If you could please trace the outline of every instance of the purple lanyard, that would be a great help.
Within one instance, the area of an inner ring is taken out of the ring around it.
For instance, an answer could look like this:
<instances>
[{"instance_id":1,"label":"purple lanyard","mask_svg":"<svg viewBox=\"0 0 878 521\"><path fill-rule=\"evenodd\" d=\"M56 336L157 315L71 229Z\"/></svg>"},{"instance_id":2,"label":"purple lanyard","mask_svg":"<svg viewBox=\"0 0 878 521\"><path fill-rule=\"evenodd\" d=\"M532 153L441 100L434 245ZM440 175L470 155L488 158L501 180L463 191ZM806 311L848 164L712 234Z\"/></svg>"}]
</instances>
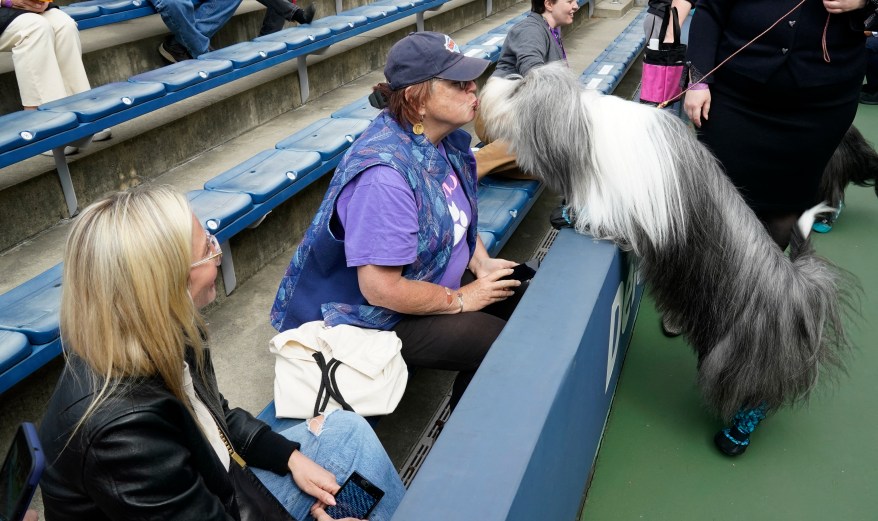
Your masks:
<instances>
[{"instance_id":1,"label":"purple lanyard","mask_svg":"<svg viewBox=\"0 0 878 521\"><path fill-rule=\"evenodd\" d=\"M552 28L552 26L549 26L549 31L555 39L561 49L561 56L564 60L564 64L569 67L571 65L567 61L567 51L564 50L564 45L561 41L561 28L559 27ZM549 25L549 22L546 22L546 25Z\"/></svg>"},{"instance_id":2,"label":"purple lanyard","mask_svg":"<svg viewBox=\"0 0 878 521\"><path fill-rule=\"evenodd\" d=\"M566 52L563 45L561 37L561 32L559 27L552 28L544 18L544 20L549 28L549 31L559 46L561 50L563 59L566 65L569 67L567 60Z\"/></svg>"}]
</instances>

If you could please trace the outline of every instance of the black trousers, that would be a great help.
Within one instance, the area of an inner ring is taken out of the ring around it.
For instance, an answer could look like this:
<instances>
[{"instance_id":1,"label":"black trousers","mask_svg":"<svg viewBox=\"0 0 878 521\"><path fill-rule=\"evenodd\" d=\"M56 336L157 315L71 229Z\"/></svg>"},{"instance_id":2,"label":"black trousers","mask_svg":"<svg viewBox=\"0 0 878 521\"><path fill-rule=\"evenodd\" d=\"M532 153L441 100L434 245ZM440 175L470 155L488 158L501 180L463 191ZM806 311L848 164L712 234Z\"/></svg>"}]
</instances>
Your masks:
<instances>
[{"instance_id":1,"label":"black trousers","mask_svg":"<svg viewBox=\"0 0 878 521\"><path fill-rule=\"evenodd\" d=\"M421 316L407 315L392 329L402 341L402 354L408 366L458 371L452 391L451 400L451 408L455 407L488 351L500 333L523 295L528 283L523 282L516 290L514 295L505 300L486 307L479 311L447 315L435 315ZM461 282L462 286L474 280L473 273L466 271Z\"/></svg>"}]
</instances>

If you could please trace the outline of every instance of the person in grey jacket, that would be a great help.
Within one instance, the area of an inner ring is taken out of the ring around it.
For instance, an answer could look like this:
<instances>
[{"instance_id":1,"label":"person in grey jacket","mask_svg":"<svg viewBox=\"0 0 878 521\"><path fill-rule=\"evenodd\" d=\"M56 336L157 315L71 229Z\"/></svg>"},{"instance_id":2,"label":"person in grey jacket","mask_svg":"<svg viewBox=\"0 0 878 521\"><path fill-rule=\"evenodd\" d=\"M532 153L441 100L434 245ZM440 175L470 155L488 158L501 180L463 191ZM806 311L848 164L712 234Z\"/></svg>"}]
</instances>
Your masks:
<instances>
[{"instance_id":1,"label":"person in grey jacket","mask_svg":"<svg viewBox=\"0 0 878 521\"><path fill-rule=\"evenodd\" d=\"M561 34L561 27L572 24L575 14L579 8L578 0L531 0L532 7L528 17L512 27L506 36L498 63L492 76L505 77L512 74L526 75L532 68L563 59L566 63L566 52L563 46ZM475 154L478 178L495 173L501 173L508 177L529 177L518 169L514 156L509 152L505 143L501 141L491 142L490 137L486 135L481 119L477 117L475 123L476 134L485 145Z\"/></svg>"}]
</instances>

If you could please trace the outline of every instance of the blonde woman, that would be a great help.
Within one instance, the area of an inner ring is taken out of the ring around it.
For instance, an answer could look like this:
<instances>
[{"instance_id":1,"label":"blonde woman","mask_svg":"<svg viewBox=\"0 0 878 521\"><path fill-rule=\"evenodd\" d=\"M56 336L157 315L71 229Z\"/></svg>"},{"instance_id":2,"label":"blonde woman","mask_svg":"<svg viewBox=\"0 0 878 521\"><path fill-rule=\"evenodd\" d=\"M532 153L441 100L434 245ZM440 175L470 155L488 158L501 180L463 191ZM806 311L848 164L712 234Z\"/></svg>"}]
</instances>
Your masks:
<instances>
[{"instance_id":1,"label":"blonde woman","mask_svg":"<svg viewBox=\"0 0 878 521\"><path fill-rule=\"evenodd\" d=\"M216 298L215 280L221 255L216 239L206 233L192 213L184 197L170 188L146 187L110 195L84 210L72 227L66 248L61 315L62 338L69 358L39 430L48 465L41 482L46 520L98 519L291 519L330 520L322 506L335 503L332 495L354 469L387 492L371 519L390 519L404 490L394 469L370 427L359 416L341 411L313 419L279 435L241 409L230 409L216 385L204 324L198 310ZM267 489L259 486L242 461L261 470Z\"/></svg>"}]
</instances>

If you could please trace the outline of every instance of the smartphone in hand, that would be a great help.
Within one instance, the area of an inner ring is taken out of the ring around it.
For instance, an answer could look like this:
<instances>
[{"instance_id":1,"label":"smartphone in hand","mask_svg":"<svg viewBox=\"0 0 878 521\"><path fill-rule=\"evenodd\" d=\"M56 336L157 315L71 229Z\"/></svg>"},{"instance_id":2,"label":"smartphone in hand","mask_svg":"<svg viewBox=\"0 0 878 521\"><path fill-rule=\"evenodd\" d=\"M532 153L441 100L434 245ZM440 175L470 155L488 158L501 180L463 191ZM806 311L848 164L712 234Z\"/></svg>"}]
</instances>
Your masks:
<instances>
[{"instance_id":1,"label":"smartphone in hand","mask_svg":"<svg viewBox=\"0 0 878 521\"><path fill-rule=\"evenodd\" d=\"M35 427L32 423L25 422L21 424L17 430L12 444L0 469L0 521L21 521L26 513L44 468L44 457Z\"/></svg>"},{"instance_id":2,"label":"smartphone in hand","mask_svg":"<svg viewBox=\"0 0 878 521\"><path fill-rule=\"evenodd\" d=\"M355 470L335 495L336 505L325 507L326 513L334 519L340 519L348 517L359 519L367 519L369 515L383 496L384 492L361 475Z\"/></svg>"}]
</instances>

